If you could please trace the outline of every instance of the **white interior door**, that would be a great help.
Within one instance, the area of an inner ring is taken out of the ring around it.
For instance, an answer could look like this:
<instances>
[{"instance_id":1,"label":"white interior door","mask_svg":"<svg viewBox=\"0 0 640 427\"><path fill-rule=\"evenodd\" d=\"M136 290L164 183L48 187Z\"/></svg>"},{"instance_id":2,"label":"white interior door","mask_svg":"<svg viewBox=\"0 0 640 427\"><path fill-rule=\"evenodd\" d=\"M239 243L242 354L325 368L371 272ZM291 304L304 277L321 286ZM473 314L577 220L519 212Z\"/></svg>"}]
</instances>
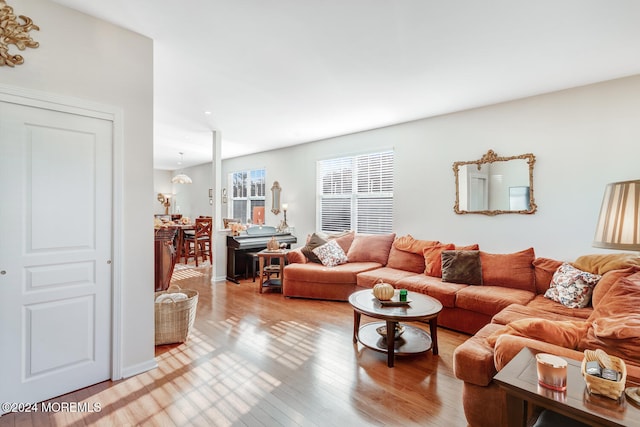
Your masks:
<instances>
[{"instance_id":1,"label":"white interior door","mask_svg":"<svg viewBox=\"0 0 640 427\"><path fill-rule=\"evenodd\" d=\"M488 210L488 194L487 187L488 179L484 176L470 175L468 186L469 190L468 195L469 199L468 202L469 210L471 211Z\"/></svg>"},{"instance_id":2,"label":"white interior door","mask_svg":"<svg viewBox=\"0 0 640 427\"><path fill-rule=\"evenodd\" d=\"M4 102L0 104L0 402L37 402L111 378L111 305L112 283L111 274L112 217L112 121Z\"/></svg>"}]
</instances>

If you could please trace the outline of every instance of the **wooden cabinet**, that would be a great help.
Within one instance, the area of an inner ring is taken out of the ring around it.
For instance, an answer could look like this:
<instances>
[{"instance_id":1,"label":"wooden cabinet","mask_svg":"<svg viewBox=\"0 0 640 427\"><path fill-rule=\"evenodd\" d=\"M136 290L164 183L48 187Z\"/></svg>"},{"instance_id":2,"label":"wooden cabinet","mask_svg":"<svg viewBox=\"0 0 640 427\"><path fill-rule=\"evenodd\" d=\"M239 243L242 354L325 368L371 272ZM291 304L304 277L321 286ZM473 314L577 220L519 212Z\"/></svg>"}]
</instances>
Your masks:
<instances>
[{"instance_id":1,"label":"wooden cabinet","mask_svg":"<svg viewBox=\"0 0 640 427\"><path fill-rule=\"evenodd\" d=\"M155 240L154 244L155 258L155 291L162 291L168 288L177 258L177 253L175 245L176 236L178 229L177 227L171 227L167 228L155 229Z\"/></svg>"}]
</instances>

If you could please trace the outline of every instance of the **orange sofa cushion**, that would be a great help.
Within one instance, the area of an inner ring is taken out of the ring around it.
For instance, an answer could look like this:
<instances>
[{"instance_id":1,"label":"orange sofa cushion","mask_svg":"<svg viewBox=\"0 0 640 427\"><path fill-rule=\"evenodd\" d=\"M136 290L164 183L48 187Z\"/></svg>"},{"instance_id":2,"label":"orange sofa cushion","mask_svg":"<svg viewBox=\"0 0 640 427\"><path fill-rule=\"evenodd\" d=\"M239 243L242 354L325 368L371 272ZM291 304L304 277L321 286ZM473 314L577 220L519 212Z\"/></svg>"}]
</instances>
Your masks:
<instances>
[{"instance_id":1,"label":"orange sofa cushion","mask_svg":"<svg viewBox=\"0 0 640 427\"><path fill-rule=\"evenodd\" d=\"M498 286L525 290L536 293L535 282L535 277L533 263L535 259L534 248L529 248L515 253L507 254L493 254L481 251L480 253L483 275L483 285L490 286Z\"/></svg>"},{"instance_id":2,"label":"orange sofa cushion","mask_svg":"<svg viewBox=\"0 0 640 427\"><path fill-rule=\"evenodd\" d=\"M487 315L492 317L511 304L516 304L525 305L536 296L531 292L518 289L495 286L488 286L484 284L480 286L467 286L456 293L455 307Z\"/></svg>"},{"instance_id":3,"label":"orange sofa cushion","mask_svg":"<svg viewBox=\"0 0 640 427\"><path fill-rule=\"evenodd\" d=\"M425 260L422 252L419 254L398 249L394 244L391 248L388 259L387 266L394 269L403 270L415 273L424 273L425 267Z\"/></svg>"},{"instance_id":4,"label":"orange sofa cushion","mask_svg":"<svg viewBox=\"0 0 640 427\"><path fill-rule=\"evenodd\" d=\"M498 337L505 334L519 336L533 339L571 349L576 349L582 337L586 334L587 330L590 326L590 322L577 320L565 321L552 320L533 318L512 321L486 339L491 346L495 346Z\"/></svg>"},{"instance_id":5,"label":"orange sofa cushion","mask_svg":"<svg viewBox=\"0 0 640 427\"><path fill-rule=\"evenodd\" d=\"M617 270L635 266L640 266L640 257L632 254L622 253L617 253L615 254L600 254L584 255L580 257L572 264L578 269L595 274L602 275L611 270Z\"/></svg>"},{"instance_id":6,"label":"orange sofa cushion","mask_svg":"<svg viewBox=\"0 0 640 427\"><path fill-rule=\"evenodd\" d=\"M430 247L426 247L423 251L424 258L425 262L425 269L424 273L429 276L436 277L442 277L442 260L441 255L443 251L447 250L451 250L455 249L455 244L439 244Z\"/></svg>"},{"instance_id":7,"label":"orange sofa cushion","mask_svg":"<svg viewBox=\"0 0 640 427\"><path fill-rule=\"evenodd\" d=\"M289 251L286 256L288 264L297 263L303 263L301 264L307 263L307 259L300 248Z\"/></svg>"},{"instance_id":8,"label":"orange sofa cushion","mask_svg":"<svg viewBox=\"0 0 640 427\"><path fill-rule=\"evenodd\" d=\"M608 292L611 288L620 278L629 276L638 271L640 271L640 267L629 267L624 269L614 270L610 270L603 274L601 279L595 287L591 298L593 308L597 307L602 299Z\"/></svg>"},{"instance_id":9,"label":"orange sofa cushion","mask_svg":"<svg viewBox=\"0 0 640 427\"><path fill-rule=\"evenodd\" d=\"M418 240L414 238L409 233L405 236L400 237L394 241L393 246L397 249L402 251L409 252L417 254L422 255L425 248L437 245L440 242L436 241L422 240Z\"/></svg>"},{"instance_id":10,"label":"orange sofa cushion","mask_svg":"<svg viewBox=\"0 0 640 427\"><path fill-rule=\"evenodd\" d=\"M358 262L375 262L383 265L387 264L389 253L395 237L395 232L388 234L375 235L359 234L356 235L351 244L347 253L348 263Z\"/></svg>"},{"instance_id":11,"label":"orange sofa cushion","mask_svg":"<svg viewBox=\"0 0 640 427\"><path fill-rule=\"evenodd\" d=\"M533 261L536 293L539 294L544 294L549 289L551 281L555 272L563 263L562 261L558 261L553 259L538 257Z\"/></svg>"},{"instance_id":12,"label":"orange sofa cushion","mask_svg":"<svg viewBox=\"0 0 640 427\"><path fill-rule=\"evenodd\" d=\"M604 295L595 308L589 319L593 324L580 344L580 350L601 348L611 355L617 356L640 367L640 309L640 271L626 277L619 278L610 288L608 292Z\"/></svg>"}]
</instances>

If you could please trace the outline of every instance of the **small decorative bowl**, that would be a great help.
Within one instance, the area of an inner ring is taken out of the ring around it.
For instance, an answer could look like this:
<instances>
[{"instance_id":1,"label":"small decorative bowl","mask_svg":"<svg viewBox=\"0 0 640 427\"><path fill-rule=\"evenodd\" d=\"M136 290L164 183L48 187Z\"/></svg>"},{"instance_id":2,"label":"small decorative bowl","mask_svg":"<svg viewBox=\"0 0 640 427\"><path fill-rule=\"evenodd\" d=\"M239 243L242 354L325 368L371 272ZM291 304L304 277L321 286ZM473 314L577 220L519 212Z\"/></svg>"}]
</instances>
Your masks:
<instances>
[{"instance_id":1,"label":"small decorative bowl","mask_svg":"<svg viewBox=\"0 0 640 427\"><path fill-rule=\"evenodd\" d=\"M397 325L396 323L395 334L395 339L398 339L403 333L405 329L404 326L398 323ZM384 325L377 328L376 329L376 330L381 336L386 338L387 334L387 330L386 325Z\"/></svg>"}]
</instances>

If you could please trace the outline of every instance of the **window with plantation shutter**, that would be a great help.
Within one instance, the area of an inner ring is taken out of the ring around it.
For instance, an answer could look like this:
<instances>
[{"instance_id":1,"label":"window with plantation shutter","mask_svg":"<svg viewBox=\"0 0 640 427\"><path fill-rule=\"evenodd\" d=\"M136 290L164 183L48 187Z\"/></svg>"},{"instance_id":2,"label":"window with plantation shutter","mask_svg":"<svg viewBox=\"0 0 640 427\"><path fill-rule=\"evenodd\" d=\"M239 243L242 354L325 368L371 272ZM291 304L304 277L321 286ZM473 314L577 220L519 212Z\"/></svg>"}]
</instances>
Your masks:
<instances>
[{"instance_id":1,"label":"window with plantation shutter","mask_svg":"<svg viewBox=\"0 0 640 427\"><path fill-rule=\"evenodd\" d=\"M264 219L264 211L261 218L255 218L256 208L262 207L264 210L265 202L265 193L266 189L265 182L265 169L257 169L253 170L234 172L229 175L229 184L231 188L230 201L230 214L232 218L238 219L243 222L263 223Z\"/></svg>"},{"instance_id":2,"label":"window with plantation shutter","mask_svg":"<svg viewBox=\"0 0 640 427\"><path fill-rule=\"evenodd\" d=\"M347 230L354 230L359 233L376 234L388 233L392 231L393 223L393 150L383 152L318 161L317 167L318 210L317 221L317 229L327 232L337 232Z\"/></svg>"}]
</instances>

